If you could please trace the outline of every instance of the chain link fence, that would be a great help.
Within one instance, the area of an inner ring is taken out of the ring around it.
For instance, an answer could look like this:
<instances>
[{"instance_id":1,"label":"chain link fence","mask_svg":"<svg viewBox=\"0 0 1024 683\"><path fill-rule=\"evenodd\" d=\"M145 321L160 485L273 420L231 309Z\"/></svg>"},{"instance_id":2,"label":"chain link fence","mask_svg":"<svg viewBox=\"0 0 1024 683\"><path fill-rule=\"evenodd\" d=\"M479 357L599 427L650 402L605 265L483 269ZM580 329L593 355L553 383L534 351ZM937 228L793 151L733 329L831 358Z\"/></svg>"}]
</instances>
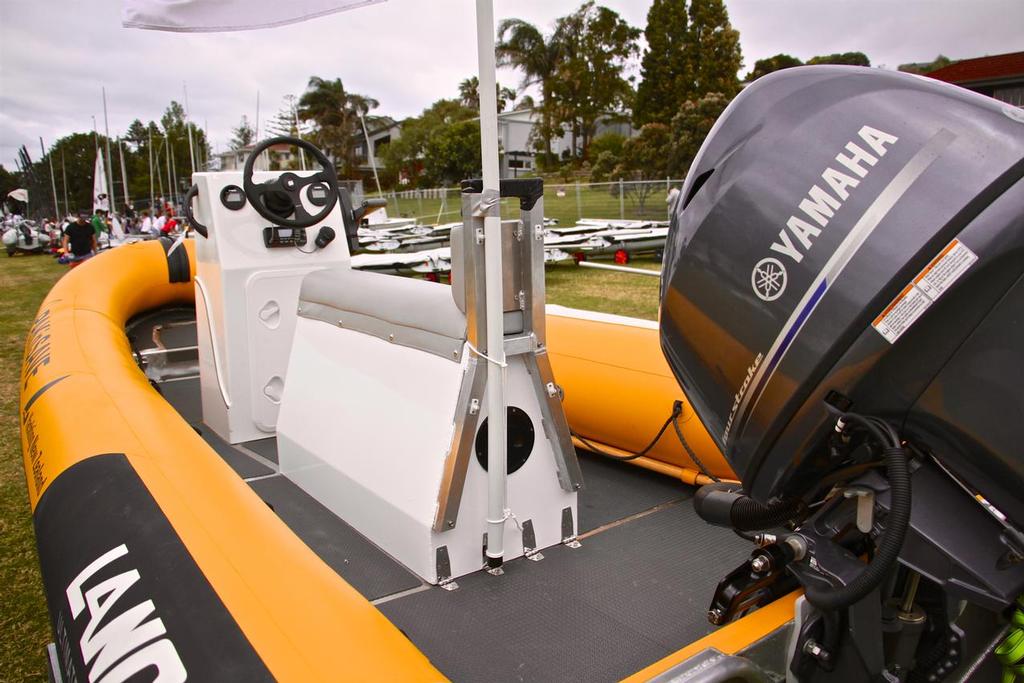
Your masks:
<instances>
[{"instance_id":1,"label":"chain link fence","mask_svg":"<svg viewBox=\"0 0 1024 683\"><path fill-rule=\"evenodd\" d=\"M660 221L668 220L668 193L673 188L682 188L683 179L669 179L654 181L622 181L595 183L545 184L545 216L556 220L563 226L572 225L582 219L606 219ZM459 188L432 188L414 190L385 192L391 217L413 218L424 225L459 221L461 201ZM516 209L512 200L503 200L503 215L512 216Z\"/></svg>"}]
</instances>

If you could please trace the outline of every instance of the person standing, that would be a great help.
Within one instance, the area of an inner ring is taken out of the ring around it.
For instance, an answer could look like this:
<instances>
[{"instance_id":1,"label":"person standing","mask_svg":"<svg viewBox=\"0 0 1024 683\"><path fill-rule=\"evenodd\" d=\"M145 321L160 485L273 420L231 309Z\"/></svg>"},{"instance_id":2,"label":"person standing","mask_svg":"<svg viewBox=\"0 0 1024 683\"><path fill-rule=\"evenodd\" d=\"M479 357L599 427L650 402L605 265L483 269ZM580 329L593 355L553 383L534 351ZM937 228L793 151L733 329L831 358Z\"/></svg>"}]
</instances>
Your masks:
<instances>
[{"instance_id":1,"label":"person standing","mask_svg":"<svg viewBox=\"0 0 1024 683\"><path fill-rule=\"evenodd\" d=\"M163 233L163 229L166 223L167 219L165 215L161 214L155 220L153 224L154 230L154 234L159 235Z\"/></svg>"},{"instance_id":2,"label":"person standing","mask_svg":"<svg viewBox=\"0 0 1024 683\"><path fill-rule=\"evenodd\" d=\"M106 221L105 212L101 209L97 209L94 214L91 221L97 240L99 240L100 236L109 229Z\"/></svg>"}]
</instances>

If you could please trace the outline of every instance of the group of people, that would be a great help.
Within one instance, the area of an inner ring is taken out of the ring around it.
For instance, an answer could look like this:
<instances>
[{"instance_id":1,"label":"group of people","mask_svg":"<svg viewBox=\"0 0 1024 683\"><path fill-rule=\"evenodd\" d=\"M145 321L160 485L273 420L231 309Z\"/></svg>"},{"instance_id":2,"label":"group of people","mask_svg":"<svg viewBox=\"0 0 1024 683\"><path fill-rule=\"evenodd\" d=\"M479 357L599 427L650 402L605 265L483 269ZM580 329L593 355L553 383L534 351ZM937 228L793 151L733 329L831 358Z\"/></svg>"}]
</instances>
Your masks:
<instances>
[{"instance_id":1,"label":"group of people","mask_svg":"<svg viewBox=\"0 0 1024 683\"><path fill-rule=\"evenodd\" d=\"M113 227L114 221L119 221L126 235L138 235L144 238L154 238L178 234L184 229L184 225L175 214L172 207L166 205L163 210L155 209L153 213L158 215L154 218L147 209L138 214L132 213L120 218L113 217L109 212L98 209L90 216L86 211L79 211L74 218L63 227L61 241L64 262L74 265L93 256L100 249L100 239L105 233L108 237L114 232Z\"/></svg>"}]
</instances>

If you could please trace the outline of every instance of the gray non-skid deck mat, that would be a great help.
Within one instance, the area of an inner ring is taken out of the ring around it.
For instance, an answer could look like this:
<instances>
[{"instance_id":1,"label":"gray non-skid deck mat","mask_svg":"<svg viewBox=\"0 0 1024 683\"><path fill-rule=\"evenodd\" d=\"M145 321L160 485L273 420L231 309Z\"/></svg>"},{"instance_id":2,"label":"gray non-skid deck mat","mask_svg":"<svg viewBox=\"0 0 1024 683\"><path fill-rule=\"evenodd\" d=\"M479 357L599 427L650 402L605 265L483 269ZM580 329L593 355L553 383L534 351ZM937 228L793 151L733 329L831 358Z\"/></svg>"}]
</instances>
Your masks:
<instances>
[{"instance_id":1,"label":"gray non-skid deck mat","mask_svg":"<svg viewBox=\"0 0 1024 683\"><path fill-rule=\"evenodd\" d=\"M200 378L191 378L180 380L166 381L158 384L158 389L163 397L182 417L189 424L199 424L202 420L202 409L200 391Z\"/></svg>"},{"instance_id":2,"label":"gray non-skid deck mat","mask_svg":"<svg viewBox=\"0 0 1024 683\"><path fill-rule=\"evenodd\" d=\"M747 557L751 546L726 530L710 527L698 518L687 501L662 509L585 539L581 548L575 550L562 546L544 550L545 560L536 563L520 559L509 563L502 578L480 573L458 579L460 589L451 593L435 587L381 604L380 609L448 676L457 681L615 681L711 632L705 617L714 589L722 576Z\"/></svg>"},{"instance_id":3,"label":"gray non-skid deck mat","mask_svg":"<svg viewBox=\"0 0 1024 683\"><path fill-rule=\"evenodd\" d=\"M276 514L327 564L365 597L371 600L414 588L422 585L418 578L293 483L283 476L276 476L249 482L254 491L273 508Z\"/></svg>"},{"instance_id":4,"label":"gray non-skid deck mat","mask_svg":"<svg viewBox=\"0 0 1024 683\"><path fill-rule=\"evenodd\" d=\"M272 462L278 463L278 454L276 437L272 437L242 443L245 447Z\"/></svg>"},{"instance_id":5,"label":"gray non-skid deck mat","mask_svg":"<svg viewBox=\"0 0 1024 683\"><path fill-rule=\"evenodd\" d=\"M692 496L692 489L679 481L628 463L620 462L580 450L579 459L583 475L584 489L579 495L578 508L578 530L581 534L669 502L684 500Z\"/></svg>"},{"instance_id":6,"label":"gray non-skid deck mat","mask_svg":"<svg viewBox=\"0 0 1024 683\"><path fill-rule=\"evenodd\" d=\"M204 424L193 425L202 437L241 478L245 479L266 476L274 474L273 470L249 455L235 448L219 437L211 428Z\"/></svg>"}]
</instances>

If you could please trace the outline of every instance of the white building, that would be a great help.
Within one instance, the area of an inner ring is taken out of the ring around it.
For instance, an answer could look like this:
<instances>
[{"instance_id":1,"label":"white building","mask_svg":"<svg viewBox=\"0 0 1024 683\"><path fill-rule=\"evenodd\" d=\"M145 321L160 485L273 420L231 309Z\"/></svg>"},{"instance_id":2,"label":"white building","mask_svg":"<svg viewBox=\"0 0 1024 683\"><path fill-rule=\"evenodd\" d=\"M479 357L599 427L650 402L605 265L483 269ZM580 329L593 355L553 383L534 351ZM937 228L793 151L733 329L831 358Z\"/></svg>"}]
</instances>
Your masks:
<instances>
[{"instance_id":1,"label":"white building","mask_svg":"<svg viewBox=\"0 0 1024 683\"><path fill-rule=\"evenodd\" d=\"M533 131L541 118L540 111L531 108L499 113L499 140L502 148L501 171L503 177L514 177L521 173L534 172L537 153L534 148ZM595 138L605 133L614 132L630 138L637 133L628 121L618 121L610 115L599 119L596 127ZM561 136L552 139L552 152L562 160L571 157L573 143L571 129L566 125Z\"/></svg>"},{"instance_id":2,"label":"white building","mask_svg":"<svg viewBox=\"0 0 1024 683\"><path fill-rule=\"evenodd\" d=\"M214 155L214 160L211 166L213 170L224 171L242 170L255 145L255 144ZM283 169L299 169L298 157L289 145L275 145L269 149L270 161L270 170Z\"/></svg>"}]
</instances>

